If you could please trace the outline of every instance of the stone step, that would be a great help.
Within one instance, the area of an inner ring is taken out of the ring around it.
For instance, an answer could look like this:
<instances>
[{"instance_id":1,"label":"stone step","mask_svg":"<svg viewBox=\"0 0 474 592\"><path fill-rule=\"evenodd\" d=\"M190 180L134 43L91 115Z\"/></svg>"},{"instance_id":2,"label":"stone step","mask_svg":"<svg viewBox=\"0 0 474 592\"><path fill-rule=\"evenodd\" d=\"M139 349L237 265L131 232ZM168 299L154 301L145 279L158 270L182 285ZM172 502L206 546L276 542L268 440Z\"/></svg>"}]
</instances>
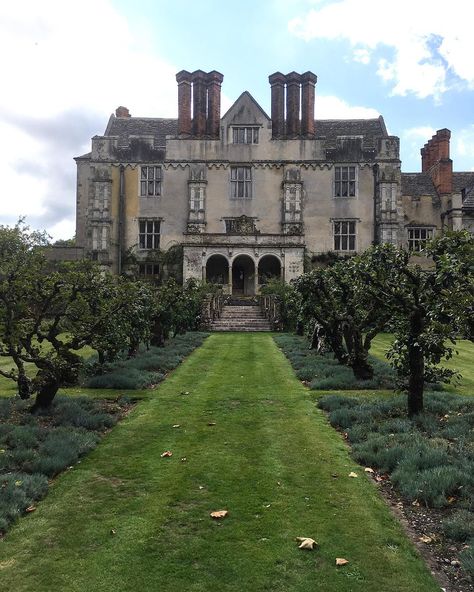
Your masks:
<instances>
[{"instance_id":1,"label":"stone step","mask_svg":"<svg viewBox=\"0 0 474 592\"><path fill-rule=\"evenodd\" d=\"M227 331L240 332L263 331L271 331L272 327L268 321L263 315L259 306L252 304L236 305L225 305L222 310L220 318L213 321L210 326L211 331Z\"/></svg>"}]
</instances>

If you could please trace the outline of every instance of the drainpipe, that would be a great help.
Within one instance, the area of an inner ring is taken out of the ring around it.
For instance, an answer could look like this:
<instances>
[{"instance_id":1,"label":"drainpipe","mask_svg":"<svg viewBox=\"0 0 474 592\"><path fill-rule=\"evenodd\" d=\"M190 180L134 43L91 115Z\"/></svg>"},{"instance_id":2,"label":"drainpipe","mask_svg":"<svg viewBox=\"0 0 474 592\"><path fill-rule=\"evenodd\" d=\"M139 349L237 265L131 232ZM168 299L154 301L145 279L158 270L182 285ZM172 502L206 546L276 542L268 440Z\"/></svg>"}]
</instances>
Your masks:
<instances>
[{"instance_id":1,"label":"drainpipe","mask_svg":"<svg viewBox=\"0 0 474 592\"><path fill-rule=\"evenodd\" d=\"M124 232L125 228L125 194L124 171L124 165L120 165L119 199L119 208L118 231L118 251L117 255L118 267L118 272L119 276L122 273L123 261Z\"/></svg>"},{"instance_id":2,"label":"drainpipe","mask_svg":"<svg viewBox=\"0 0 474 592\"><path fill-rule=\"evenodd\" d=\"M373 240L371 244L376 245L380 243L377 231L377 216L376 212L377 200L377 185L378 165L376 164L372 167L373 173L374 184L373 193Z\"/></svg>"}]
</instances>

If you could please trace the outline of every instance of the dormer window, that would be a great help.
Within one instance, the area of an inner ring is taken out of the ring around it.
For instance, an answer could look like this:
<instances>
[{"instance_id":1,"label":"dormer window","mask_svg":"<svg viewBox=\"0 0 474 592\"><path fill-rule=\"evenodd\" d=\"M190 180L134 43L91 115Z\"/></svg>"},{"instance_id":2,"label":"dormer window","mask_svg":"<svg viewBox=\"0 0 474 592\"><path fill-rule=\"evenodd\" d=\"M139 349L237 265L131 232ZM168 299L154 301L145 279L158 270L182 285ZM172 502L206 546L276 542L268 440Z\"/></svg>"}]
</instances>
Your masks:
<instances>
[{"instance_id":1,"label":"dormer window","mask_svg":"<svg viewBox=\"0 0 474 592\"><path fill-rule=\"evenodd\" d=\"M234 144L258 144L259 140L259 127L242 126L237 127L232 127L232 140Z\"/></svg>"}]
</instances>

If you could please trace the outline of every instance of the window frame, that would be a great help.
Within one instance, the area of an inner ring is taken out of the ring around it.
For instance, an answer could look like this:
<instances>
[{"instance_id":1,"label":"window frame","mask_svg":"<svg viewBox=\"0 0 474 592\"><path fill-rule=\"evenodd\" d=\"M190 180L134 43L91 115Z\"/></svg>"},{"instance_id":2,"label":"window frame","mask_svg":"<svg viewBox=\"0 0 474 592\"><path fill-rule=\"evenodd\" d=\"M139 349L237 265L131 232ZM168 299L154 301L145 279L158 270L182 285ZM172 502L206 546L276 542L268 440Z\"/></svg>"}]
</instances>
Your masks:
<instances>
[{"instance_id":1,"label":"window frame","mask_svg":"<svg viewBox=\"0 0 474 592\"><path fill-rule=\"evenodd\" d=\"M236 126L231 126L231 135L232 144L249 145L259 145L259 134L260 126L247 125L240 125Z\"/></svg>"},{"instance_id":2,"label":"window frame","mask_svg":"<svg viewBox=\"0 0 474 592\"><path fill-rule=\"evenodd\" d=\"M252 166L248 165L236 165L230 167L230 198L234 200L245 200L253 198L253 183ZM239 171L243 171L243 178L239 178ZM238 194L242 192L242 196Z\"/></svg>"},{"instance_id":3,"label":"window frame","mask_svg":"<svg viewBox=\"0 0 474 592\"><path fill-rule=\"evenodd\" d=\"M358 166L354 164L340 165L334 165L333 190L333 197L337 199L353 199L358 197L358 190L359 170ZM342 184L345 183L348 185L348 194L343 196L343 191ZM353 194L350 192L350 183L353 183ZM347 179L343 178L344 168L347 173ZM351 178L351 168L355 175ZM340 177L338 180L338 170L340 170ZM338 184L341 185L339 189L340 194L338 194Z\"/></svg>"},{"instance_id":4,"label":"window frame","mask_svg":"<svg viewBox=\"0 0 474 592\"><path fill-rule=\"evenodd\" d=\"M138 183L139 183L139 196L142 198L157 198L162 196L163 169L161 165L140 165L140 171ZM150 169L153 169L153 178L149 178ZM153 190L150 193L150 183ZM159 177L156 176L157 172L159 173ZM142 191L145 186L145 192Z\"/></svg>"},{"instance_id":5,"label":"window frame","mask_svg":"<svg viewBox=\"0 0 474 592\"><path fill-rule=\"evenodd\" d=\"M154 262L140 261L138 264L138 277L146 279L155 279L159 278L160 272L160 267L159 263ZM151 269L151 273L148 272L149 269Z\"/></svg>"},{"instance_id":6,"label":"window frame","mask_svg":"<svg viewBox=\"0 0 474 592\"><path fill-rule=\"evenodd\" d=\"M434 238L435 228L434 226L407 226L407 247L409 251L414 253L423 251L424 247L426 243ZM419 236L410 236L411 232L417 233L418 231ZM424 232L430 235L428 236L422 237L421 234Z\"/></svg>"},{"instance_id":7,"label":"window frame","mask_svg":"<svg viewBox=\"0 0 474 592\"><path fill-rule=\"evenodd\" d=\"M357 220L353 219L335 219L332 221L333 229L333 243L334 251L348 253L357 252ZM346 231L343 233L344 225L346 225ZM353 231L351 231L351 225L353 225ZM344 248L344 243L346 244L346 248ZM335 231L339 228L339 232Z\"/></svg>"},{"instance_id":8,"label":"window frame","mask_svg":"<svg viewBox=\"0 0 474 592\"><path fill-rule=\"evenodd\" d=\"M156 250L160 248L160 244L162 228L161 229L162 220L155 218L140 218L138 221L138 249L143 251ZM158 231L156 231L156 225L158 225ZM143 228L142 225L146 225ZM152 246L148 246L149 243Z\"/></svg>"}]
</instances>

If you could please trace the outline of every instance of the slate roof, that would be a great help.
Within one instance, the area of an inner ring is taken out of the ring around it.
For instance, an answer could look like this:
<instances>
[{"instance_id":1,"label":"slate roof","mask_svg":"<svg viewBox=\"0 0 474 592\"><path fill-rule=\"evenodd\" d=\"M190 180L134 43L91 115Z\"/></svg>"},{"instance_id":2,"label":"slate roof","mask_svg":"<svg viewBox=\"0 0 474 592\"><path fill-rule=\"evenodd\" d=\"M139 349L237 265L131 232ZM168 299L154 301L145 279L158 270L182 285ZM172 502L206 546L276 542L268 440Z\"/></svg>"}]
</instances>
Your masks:
<instances>
[{"instance_id":1,"label":"slate roof","mask_svg":"<svg viewBox=\"0 0 474 592\"><path fill-rule=\"evenodd\" d=\"M453 172L453 192L458 193L465 189L470 190L468 189L474 188L474 172Z\"/></svg>"},{"instance_id":2,"label":"slate roof","mask_svg":"<svg viewBox=\"0 0 474 592\"><path fill-rule=\"evenodd\" d=\"M426 173L402 173L401 175L402 195L417 197L419 196L426 195L436 196L437 193L430 176Z\"/></svg>"},{"instance_id":3,"label":"slate roof","mask_svg":"<svg viewBox=\"0 0 474 592\"><path fill-rule=\"evenodd\" d=\"M119 145L127 145L130 136L152 135L155 139L154 147L165 147L167 135L177 135L177 119L131 117L127 118L116 117L112 115L105 131L104 136L119 136ZM331 141L335 141L338 136L362 136L372 142L374 138L388 136L387 131L382 117L374 119L326 120L315 120L316 137L325 137Z\"/></svg>"},{"instance_id":4,"label":"slate roof","mask_svg":"<svg viewBox=\"0 0 474 592\"><path fill-rule=\"evenodd\" d=\"M106 130L104 136L119 136L119 145L128 145L130 136L140 136L147 135L154 136L155 140L154 142L155 148L166 147L166 135L176 135L177 131L178 123L177 119L151 118L129 117L131 118L119 118L111 116Z\"/></svg>"}]
</instances>

